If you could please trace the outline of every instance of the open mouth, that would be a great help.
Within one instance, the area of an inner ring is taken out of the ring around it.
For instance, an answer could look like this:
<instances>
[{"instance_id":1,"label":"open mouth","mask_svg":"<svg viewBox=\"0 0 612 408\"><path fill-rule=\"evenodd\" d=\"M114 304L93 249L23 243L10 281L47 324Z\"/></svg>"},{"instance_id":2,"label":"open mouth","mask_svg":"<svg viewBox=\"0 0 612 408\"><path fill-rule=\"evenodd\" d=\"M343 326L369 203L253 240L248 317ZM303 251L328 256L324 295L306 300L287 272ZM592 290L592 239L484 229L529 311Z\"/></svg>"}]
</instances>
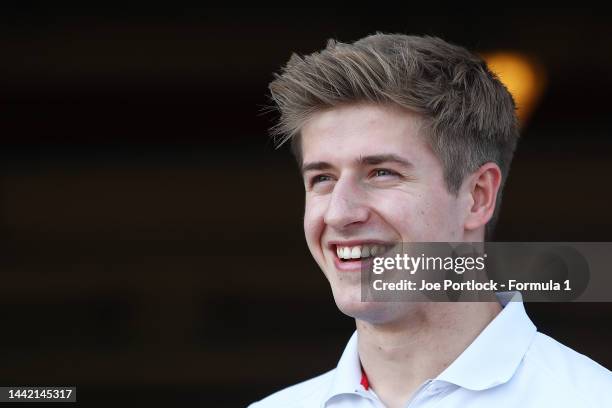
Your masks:
<instances>
[{"instance_id":1,"label":"open mouth","mask_svg":"<svg viewBox=\"0 0 612 408\"><path fill-rule=\"evenodd\" d=\"M377 256L381 256L394 246L393 245L375 244L366 244L362 245L346 246L339 245L335 245L336 253L341 263L368 259Z\"/></svg>"}]
</instances>

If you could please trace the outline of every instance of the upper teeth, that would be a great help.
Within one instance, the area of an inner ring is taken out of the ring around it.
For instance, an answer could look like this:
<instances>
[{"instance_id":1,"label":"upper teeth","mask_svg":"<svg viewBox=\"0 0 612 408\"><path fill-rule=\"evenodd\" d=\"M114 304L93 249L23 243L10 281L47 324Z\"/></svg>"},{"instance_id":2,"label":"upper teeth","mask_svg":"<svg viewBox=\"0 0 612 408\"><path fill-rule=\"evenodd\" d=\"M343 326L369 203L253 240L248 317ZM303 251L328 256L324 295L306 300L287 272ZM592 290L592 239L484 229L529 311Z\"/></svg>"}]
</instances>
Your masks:
<instances>
[{"instance_id":1,"label":"upper teeth","mask_svg":"<svg viewBox=\"0 0 612 408\"><path fill-rule=\"evenodd\" d=\"M381 245L359 245L350 247L348 246L337 246L336 248L338 257L342 259L354 259L365 258L371 256L375 256L378 254L382 254L385 250L385 246Z\"/></svg>"}]
</instances>

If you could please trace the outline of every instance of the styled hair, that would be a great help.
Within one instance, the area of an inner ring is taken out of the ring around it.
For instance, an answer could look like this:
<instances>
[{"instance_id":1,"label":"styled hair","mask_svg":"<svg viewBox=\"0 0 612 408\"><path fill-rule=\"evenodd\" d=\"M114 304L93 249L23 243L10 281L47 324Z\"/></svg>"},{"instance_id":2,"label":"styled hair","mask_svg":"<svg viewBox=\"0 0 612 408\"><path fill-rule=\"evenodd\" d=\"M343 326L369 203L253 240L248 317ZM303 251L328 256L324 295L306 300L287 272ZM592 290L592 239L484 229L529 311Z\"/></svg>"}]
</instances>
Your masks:
<instances>
[{"instance_id":1,"label":"styled hair","mask_svg":"<svg viewBox=\"0 0 612 408\"><path fill-rule=\"evenodd\" d=\"M450 44L439 38L377 33L350 44L329 40L325 49L303 57L294 54L269 85L271 96L280 114L280 120L271 130L278 147L290 139L297 158L301 162L300 130L313 113L342 105L357 103L372 103L384 105L396 105L419 114L423 122L421 128L433 151L442 162L445 182L450 193L457 194L465 177L487 162L494 162L501 168L502 178L494 213L486 228L486 236L490 237L498 217L502 190L507 177L519 134L513 98L506 88L480 57L459 46Z\"/></svg>"}]
</instances>

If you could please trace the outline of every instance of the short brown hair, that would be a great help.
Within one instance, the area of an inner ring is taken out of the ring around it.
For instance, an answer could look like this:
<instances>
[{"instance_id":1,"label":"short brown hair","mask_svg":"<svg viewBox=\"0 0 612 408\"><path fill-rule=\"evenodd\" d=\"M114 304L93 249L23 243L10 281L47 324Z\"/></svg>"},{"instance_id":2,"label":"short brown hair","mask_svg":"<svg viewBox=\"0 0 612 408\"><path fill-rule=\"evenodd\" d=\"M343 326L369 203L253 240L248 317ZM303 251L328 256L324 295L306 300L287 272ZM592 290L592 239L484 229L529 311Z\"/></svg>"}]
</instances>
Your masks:
<instances>
[{"instance_id":1,"label":"short brown hair","mask_svg":"<svg viewBox=\"0 0 612 408\"><path fill-rule=\"evenodd\" d=\"M280 121L271 129L278 147L291 138L294 152L300 161L300 129L314 112L351 103L367 102L381 104L394 104L419 114L423 120L423 127L430 145L443 164L445 181L449 192L457 194L465 177L487 162L495 162L503 173L494 214L487 226L487 237L490 237L498 216L502 190L508 175L510 165L519 135L513 97L481 58L462 47L450 44L439 38L377 33L350 44L329 40L326 49L303 57L293 54L290 60L269 86L272 98L280 113Z\"/></svg>"}]
</instances>

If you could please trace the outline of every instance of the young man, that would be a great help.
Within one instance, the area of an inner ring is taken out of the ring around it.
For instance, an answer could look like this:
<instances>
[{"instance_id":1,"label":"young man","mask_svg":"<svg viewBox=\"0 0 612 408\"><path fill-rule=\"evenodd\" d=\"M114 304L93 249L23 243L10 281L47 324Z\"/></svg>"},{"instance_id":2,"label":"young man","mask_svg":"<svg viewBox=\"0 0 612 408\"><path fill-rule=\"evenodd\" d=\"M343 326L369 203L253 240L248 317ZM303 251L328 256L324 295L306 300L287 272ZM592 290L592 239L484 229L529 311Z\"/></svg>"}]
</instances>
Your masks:
<instances>
[{"instance_id":1,"label":"young man","mask_svg":"<svg viewBox=\"0 0 612 408\"><path fill-rule=\"evenodd\" d=\"M331 41L323 51L301 58L294 55L269 88L282 116L275 132L291 142L302 169L306 193L304 228L309 250L329 281L338 309L356 319L356 330L334 370L281 391L253 404L253 408L282 407L507 407L612 407L612 375L608 370L537 331L525 313L522 303L500 296L500 302L445 303L389 302L362 302L360 283L361 260L402 242L482 242L490 233L500 205L502 190L518 138L514 104L510 94L480 58L463 49L436 38L377 34L348 45Z\"/></svg>"}]
</instances>

